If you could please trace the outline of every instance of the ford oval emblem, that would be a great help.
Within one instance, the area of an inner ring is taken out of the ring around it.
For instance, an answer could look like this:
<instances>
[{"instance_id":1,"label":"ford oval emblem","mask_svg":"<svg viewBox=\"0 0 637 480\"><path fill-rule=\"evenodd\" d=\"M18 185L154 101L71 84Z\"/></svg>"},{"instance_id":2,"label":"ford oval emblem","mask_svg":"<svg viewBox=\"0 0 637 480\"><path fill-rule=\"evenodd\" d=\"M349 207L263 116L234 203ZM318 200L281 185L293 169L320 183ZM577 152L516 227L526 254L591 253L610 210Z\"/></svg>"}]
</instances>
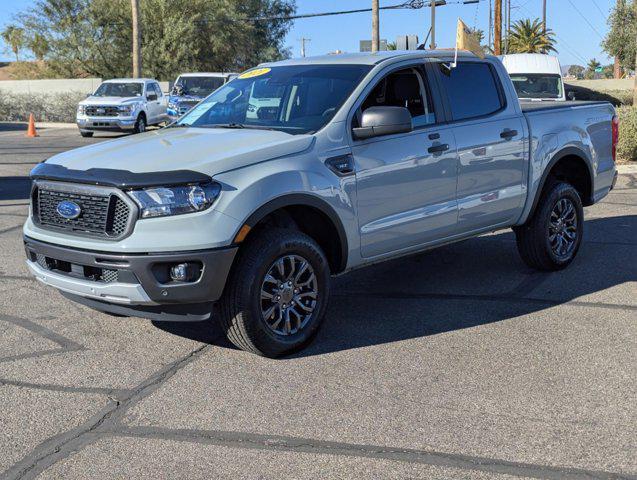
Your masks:
<instances>
[{"instance_id":1,"label":"ford oval emblem","mask_svg":"<svg viewBox=\"0 0 637 480\"><path fill-rule=\"evenodd\" d=\"M74 202L70 201L63 201L58 204L56 210L59 215L64 218L69 220L78 218L82 212L80 205Z\"/></svg>"}]
</instances>

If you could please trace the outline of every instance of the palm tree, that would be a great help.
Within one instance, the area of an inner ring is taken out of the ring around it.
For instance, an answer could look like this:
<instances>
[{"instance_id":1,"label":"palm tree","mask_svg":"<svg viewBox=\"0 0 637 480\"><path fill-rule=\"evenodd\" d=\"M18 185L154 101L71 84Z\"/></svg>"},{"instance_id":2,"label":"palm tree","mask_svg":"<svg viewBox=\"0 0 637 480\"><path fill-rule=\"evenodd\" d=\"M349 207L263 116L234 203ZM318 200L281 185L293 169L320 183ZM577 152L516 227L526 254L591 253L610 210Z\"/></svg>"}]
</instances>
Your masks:
<instances>
[{"instance_id":1,"label":"palm tree","mask_svg":"<svg viewBox=\"0 0 637 480\"><path fill-rule=\"evenodd\" d=\"M525 19L517 22L512 26L509 37L509 53L547 53L551 51L557 52L555 45L556 41L553 32L550 28L545 30L542 22L538 19L533 20Z\"/></svg>"}]
</instances>

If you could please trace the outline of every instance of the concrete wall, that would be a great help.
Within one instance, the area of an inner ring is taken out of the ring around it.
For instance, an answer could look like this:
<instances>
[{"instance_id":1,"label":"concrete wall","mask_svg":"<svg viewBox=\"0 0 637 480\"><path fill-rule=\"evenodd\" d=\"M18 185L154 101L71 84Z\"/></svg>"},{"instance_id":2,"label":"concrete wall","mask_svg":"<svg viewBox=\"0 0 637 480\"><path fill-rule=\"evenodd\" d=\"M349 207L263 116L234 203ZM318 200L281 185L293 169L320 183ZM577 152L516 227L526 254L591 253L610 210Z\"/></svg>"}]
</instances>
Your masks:
<instances>
[{"instance_id":1,"label":"concrete wall","mask_svg":"<svg viewBox=\"0 0 637 480\"><path fill-rule=\"evenodd\" d=\"M85 79L55 79L33 80L12 80L0 81L0 91L5 91L11 93L34 93L39 94L72 92L91 93L97 88L102 81L100 78L87 78ZM169 82L159 82L163 92L168 92L169 88Z\"/></svg>"}]
</instances>

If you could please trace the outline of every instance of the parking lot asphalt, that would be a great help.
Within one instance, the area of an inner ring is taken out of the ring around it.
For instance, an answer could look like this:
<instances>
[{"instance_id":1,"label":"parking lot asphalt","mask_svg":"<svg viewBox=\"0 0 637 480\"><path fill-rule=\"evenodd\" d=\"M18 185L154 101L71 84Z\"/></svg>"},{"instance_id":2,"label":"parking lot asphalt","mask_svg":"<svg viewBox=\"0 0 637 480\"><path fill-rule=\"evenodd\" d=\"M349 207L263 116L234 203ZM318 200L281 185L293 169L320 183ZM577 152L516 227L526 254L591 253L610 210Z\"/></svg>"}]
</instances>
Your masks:
<instances>
[{"instance_id":1,"label":"parking lot asphalt","mask_svg":"<svg viewBox=\"0 0 637 480\"><path fill-rule=\"evenodd\" d=\"M22 129L0 126L0 479L59 478L438 479L598 479L637 478L637 175L621 175L616 188L602 203L586 209L585 240L576 261L565 272L539 273L528 269L518 257L512 232L504 231L346 274L333 280L334 294L324 327L309 349L280 360L265 359L231 348L215 322L169 323L108 316L75 304L27 276L20 228L28 212L28 172L36 163L58 152L103 140L114 135L85 139L74 129L43 129L37 139L26 138Z\"/></svg>"}]
</instances>

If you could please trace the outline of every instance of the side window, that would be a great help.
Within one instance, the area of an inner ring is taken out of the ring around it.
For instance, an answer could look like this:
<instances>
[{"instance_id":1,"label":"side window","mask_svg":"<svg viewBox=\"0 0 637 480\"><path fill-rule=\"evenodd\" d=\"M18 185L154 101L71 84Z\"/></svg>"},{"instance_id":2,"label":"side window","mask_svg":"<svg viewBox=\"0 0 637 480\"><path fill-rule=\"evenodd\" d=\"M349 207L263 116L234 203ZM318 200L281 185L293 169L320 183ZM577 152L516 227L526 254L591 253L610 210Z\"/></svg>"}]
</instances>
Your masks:
<instances>
[{"instance_id":1,"label":"side window","mask_svg":"<svg viewBox=\"0 0 637 480\"><path fill-rule=\"evenodd\" d=\"M360 109L361 113L368 108L375 106L399 106L407 108L411 114L414 128L436 123L436 119L428 89L425 80L419 68L407 68L388 75L379 82L364 101ZM353 122L357 122L356 116Z\"/></svg>"},{"instance_id":2,"label":"side window","mask_svg":"<svg viewBox=\"0 0 637 480\"><path fill-rule=\"evenodd\" d=\"M441 79L449 100L453 120L460 120L492 114L501 109L504 104L494 72L489 64L473 62L460 62L455 68L449 69L447 65L440 64Z\"/></svg>"},{"instance_id":3,"label":"side window","mask_svg":"<svg viewBox=\"0 0 637 480\"><path fill-rule=\"evenodd\" d=\"M160 98L164 95L163 94L161 90L161 88L158 83L154 83L153 86L156 93L159 99Z\"/></svg>"}]
</instances>

